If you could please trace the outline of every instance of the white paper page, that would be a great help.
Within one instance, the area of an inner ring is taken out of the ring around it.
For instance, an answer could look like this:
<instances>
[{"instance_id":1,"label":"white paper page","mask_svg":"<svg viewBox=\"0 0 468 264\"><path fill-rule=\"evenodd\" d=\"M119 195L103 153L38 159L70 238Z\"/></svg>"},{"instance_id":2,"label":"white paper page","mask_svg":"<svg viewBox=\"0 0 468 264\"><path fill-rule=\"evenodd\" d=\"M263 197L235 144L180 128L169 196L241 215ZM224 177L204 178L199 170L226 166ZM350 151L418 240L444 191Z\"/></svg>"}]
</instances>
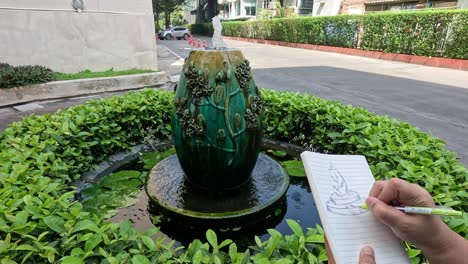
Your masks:
<instances>
[{"instance_id":1,"label":"white paper page","mask_svg":"<svg viewBox=\"0 0 468 264\"><path fill-rule=\"evenodd\" d=\"M364 246L371 246L374 250L377 264L411 263L399 239L392 233L390 229L378 221L369 211L361 209L360 205L364 202L374 182L374 178L365 158L357 155L331 155L315 153L306 151L301 154L307 176L325 233L334 256L336 263L358 263L360 250Z\"/></svg>"}]
</instances>

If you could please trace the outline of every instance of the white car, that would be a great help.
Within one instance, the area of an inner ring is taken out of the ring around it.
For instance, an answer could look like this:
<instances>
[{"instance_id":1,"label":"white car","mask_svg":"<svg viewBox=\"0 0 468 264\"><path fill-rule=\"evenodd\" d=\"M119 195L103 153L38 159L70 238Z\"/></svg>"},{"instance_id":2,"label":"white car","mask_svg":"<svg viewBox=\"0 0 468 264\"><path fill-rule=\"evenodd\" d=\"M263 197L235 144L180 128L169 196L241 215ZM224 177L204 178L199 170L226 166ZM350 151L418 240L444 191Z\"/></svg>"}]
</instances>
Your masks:
<instances>
[{"instance_id":1,"label":"white car","mask_svg":"<svg viewBox=\"0 0 468 264\"><path fill-rule=\"evenodd\" d=\"M170 28L170 29L159 32L158 35L159 39L163 39L170 40L174 38L181 39L188 39L191 35L191 33L188 28L179 26L175 26L177 27Z\"/></svg>"}]
</instances>

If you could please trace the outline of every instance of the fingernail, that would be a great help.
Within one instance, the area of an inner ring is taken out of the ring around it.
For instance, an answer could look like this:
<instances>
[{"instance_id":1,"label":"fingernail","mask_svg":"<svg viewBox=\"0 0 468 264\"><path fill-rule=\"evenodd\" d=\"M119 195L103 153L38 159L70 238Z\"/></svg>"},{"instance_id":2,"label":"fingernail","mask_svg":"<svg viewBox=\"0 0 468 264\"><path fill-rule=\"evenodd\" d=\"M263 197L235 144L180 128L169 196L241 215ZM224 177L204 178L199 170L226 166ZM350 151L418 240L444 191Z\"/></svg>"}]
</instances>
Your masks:
<instances>
[{"instance_id":1,"label":"fingernail","mask_svg":"<svg viewBox=\"0 0 468 264\"><path fill-rule=\"evenodd\" d=\"M374 197L369 197L366 199L366 203L369 208L373 208L375 206L376 202L376 198Z\"/></svg>"},{"instance_id":2,"label":"fingernail","mask_svg":"<svg viewBox=\"0 0 468 264\"><path fill-rule=\"evenodd\" d=\"M361 253L361 254L365 255L374 256L374 251L371 247L367 246L366 246L362 248Z\"/></svg>"}]
</instances>

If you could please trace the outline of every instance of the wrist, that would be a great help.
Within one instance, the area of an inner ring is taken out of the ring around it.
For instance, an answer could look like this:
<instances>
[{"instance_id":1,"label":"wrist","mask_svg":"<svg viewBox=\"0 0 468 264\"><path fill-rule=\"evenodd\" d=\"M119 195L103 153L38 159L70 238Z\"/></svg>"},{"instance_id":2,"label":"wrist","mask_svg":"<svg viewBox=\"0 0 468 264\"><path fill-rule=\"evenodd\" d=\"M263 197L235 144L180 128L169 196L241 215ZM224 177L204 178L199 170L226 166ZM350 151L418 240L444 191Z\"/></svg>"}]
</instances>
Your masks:
<instances>
[{"instance_id":1,"label":"wrist","mask_svg":"<svg viewBox=\"0 0 468 264\"><path fill-rule=\"evenodd\" d=\"M441 220L436 235L433 237L423 245L420 248L423 253L428 259L431 264L442 263L456 263L449 260L455 260L460 254L460 252L468 250L467 248L464 249L467 245L465 240L446 225Z\"/></svg>"}]
</instances>

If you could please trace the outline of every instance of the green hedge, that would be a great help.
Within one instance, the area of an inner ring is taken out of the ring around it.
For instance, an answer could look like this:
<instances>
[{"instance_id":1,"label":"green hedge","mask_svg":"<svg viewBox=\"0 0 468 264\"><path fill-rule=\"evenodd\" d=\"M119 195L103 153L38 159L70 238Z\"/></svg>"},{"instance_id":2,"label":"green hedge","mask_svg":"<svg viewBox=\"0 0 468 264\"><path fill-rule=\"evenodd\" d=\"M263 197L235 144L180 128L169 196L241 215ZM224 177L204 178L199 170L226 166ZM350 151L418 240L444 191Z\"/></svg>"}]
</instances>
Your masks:
<instances>
[{"instance_id":1,"label":"green hedge","mask_svg":"<svg viewBox=\"0 0 468 264\"><path fill-rule=\"evenodd\" d=\"M214 31L214 30L211 23L204 23L202 24L193 24L187 25L192 34L203 35L212 35Z\"/></svg>"},{"instance_id":2,"label":"green hedge","mask_svg":"<svg viewBox=\"0 0 468 264\"><path fill-rule=\"evenodd\" d=\"M361 48L367 50L375 50L387 52L417 55L468 59L468 11L463 10L459 11L447 11L413 12L385 13L371 14L363 16L363 31Z\"/></svg>"},{"instance_id":3,"label":"green hedge","mask_svg":"<svg viewBox=\"0 0 468 264\"><path fill-rule=\"evenodd\" d=\"M261 39L314 44L344 47L356 47L357 43L357 33L360 20L360 16L356 16L342 15L344 16L324 17L307 17L261 20L249 22L229 22L223 23L223 35L230 36Z\"/></svg>"},{"instance_id":4,"label":"green hedge","mask_svg":"<svg viewBox=\"0 0 468 264\"><path fill-rule=\"evenodd\" d=\"M306 17L262 20L243 22L223 22L223 35L229 36L282 41L353 48L358 48L358 33L361 38L360 49L416 55L468 59L468 10L446 10L444 11L429 11L372 13L363 15L346 15L326 17ZM209 34L210 24L192 25L195 30L196 34Z\"/></svg>"},{"instance_id":5,"label":"green hedge","mask_svg":"<svg viewBox=\"0 0 468 264\"><path fill-rule=\"evenodd\" d=\"M216 263L261 263L282 259L282 263L307 262L312 263L325 261L323 242L323 232L320 227L303 232L299 224L293 221L287 221L295 234L284 237L275 230L268 230L272 237L266 241L260 241L245 252L239 253L235 244L230 241L218 242L212 230L207 232L207 244L196 240L185 250L174 248L160 237L155 243L150 237L159 231L153 228L140 235L128 220L119 224L107 223L103 219L84 210L81 203L73 199L75 192L69 183L111 154L139 143L150 133L161 140L169 140L173 93L165 91L144 90L137 93L129 93L122 97L113 97L70 108L51 115L31 116L13 124L0 134L0 255L3 263L52 263L60 261L64 263L132 263ZM451 206L464 211L468 210L467 197L468 171L456 162L454 154L443 148L443 142L427 135L408 124L372 114L362 109L323 100L310 96L264 90L265 108L265 135L270 138L302 144L320 151L339 153L354 153L366 155L377 178L400 177L420 184L431 192L438 204ZM465 215L465 219L445 218L452 229L467 237L468 220ZM225 245L227 254L218 250Z\"/></svg>"}]
</instances>

